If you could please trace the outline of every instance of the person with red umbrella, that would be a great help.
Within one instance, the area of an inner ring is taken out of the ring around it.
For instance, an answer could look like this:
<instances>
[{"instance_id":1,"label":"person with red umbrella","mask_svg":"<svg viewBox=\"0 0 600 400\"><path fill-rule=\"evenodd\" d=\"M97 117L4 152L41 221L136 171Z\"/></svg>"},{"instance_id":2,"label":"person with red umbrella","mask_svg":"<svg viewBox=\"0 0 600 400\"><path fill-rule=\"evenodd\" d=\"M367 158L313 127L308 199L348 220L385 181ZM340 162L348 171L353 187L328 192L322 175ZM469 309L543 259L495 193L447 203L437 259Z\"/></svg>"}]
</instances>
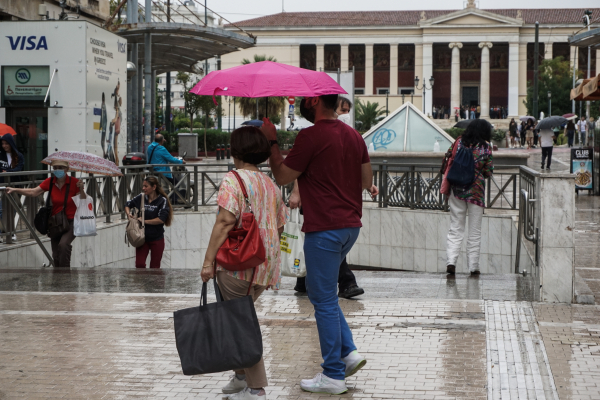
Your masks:
<instances>
[{"instance_id":1,"label":"person with red umbrella","mask_svg":"<svg viewBox=\"0 0 600 400\"><path fill-rule=\"evenodd\" d=\"M3 136L1 136L0 145L0 183L5 183L5 179L1 175L2 173L13 172L18 172L24 170L24 156L18 151L12 134L7 133ZM10 178L10 182L15 182L20 181L20 178L14 176ZM2 217L2 202L0 199L0 220ZM13 241L16 240L16 235L13 235Z\"/></svg>"}]
</instances>

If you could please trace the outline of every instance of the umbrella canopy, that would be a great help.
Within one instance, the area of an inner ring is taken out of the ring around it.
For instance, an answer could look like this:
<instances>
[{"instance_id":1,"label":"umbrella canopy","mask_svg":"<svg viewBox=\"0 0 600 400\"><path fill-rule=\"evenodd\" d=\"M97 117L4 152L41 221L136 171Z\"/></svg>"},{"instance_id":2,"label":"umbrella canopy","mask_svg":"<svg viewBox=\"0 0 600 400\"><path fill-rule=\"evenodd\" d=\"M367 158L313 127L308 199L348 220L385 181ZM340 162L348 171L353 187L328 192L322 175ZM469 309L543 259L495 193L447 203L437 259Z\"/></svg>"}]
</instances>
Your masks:
<instances>
[{"instance_id":1,"label":"umbrella canopy","mask_svg":"<svg viewBox=\"0 0 600 400\"><path fill-rule=\"evenodd\" d=\"M78 171L86 173L90 173L111 176L121 176L123 175L116 164L99 156L83 152L67 151L59 151L50 155L41 161L44 164L50 165L55 160L68 162L70 170Z\"/></svg>"},{"instance_id":2,"label":"umbrella canopy","mask_svg":"<svg viewBox=\"0 0 600 400\"><path fill-rule=\"evenodd\" d=\"M2 136L6 134L16 135L16 133L13 128L8 125L1 123L0 124L0 136Z\"/></svg>"},{"instance_id":3,"label":"umbrella canopy","mask_svg":"<svg viewBox=\"0 0 600 400\"><path fill-rule=\"evenodd\" d=\"M576 114L568 113L566 115L565 113L562 117L566 118L568 120L573 120L577 118L577 115Z\"/></svg>"},{"instance_id":4,"label":"umbrella canopy","mask_svg":"<svg viewBox=\"0 0 600 400\"><path fill-rule=\"evenodd\" d=\"M533 124L534 122L535 124L536 120L534 117L530 116L523 116L519 118L521 121L527 123L528 120L532 120Z\"/></svg>"},{"instance_id":5,"label":"umbrella canopy","mask_svg":"<svg viewBox=\"0 0 600 400\"><path fill-rule=\"evenodd\" d=\"M584 79L581 84L571 90L570 95L570 100L572 100L579 101L584 100L584 95L583 90L584 86L588 84L591 80L592 79Z\"/></svg>"},{"instance_id":6,"label":"umbrella canopy","mask_svg":"<svg viewBox=\"0 0 600 400\"><path fill-rule=\"evenodd\" d=\"M211 72L194 86L189 92L199 95L219 95L254 98L259 97L299 96L306 97L312 97L330 94L346 94L347 92L328 75L324 72L319 72L270 61L262 61Z\"/></svg>"},{"instance_id":7,"label":"umbrella canopy","mask_svg":"<svg viewBox=\"0 0 600 400\"><path fill-rule=\"evenodd\" d=\"M468 119L470 120L464 119L466 120L462 120L455 124L453 127L456 128L466 129L469 124L475 120Z\"/></svg>"},{"instance_id":8,"label":"umbrella canopy","mask_svg":"<svg viewBox=\"0 0 600 400\"><path fill-rule=\"evenodd\" d=\"M248 126L254 126L259 128L262 127L263 123L263 121L259 120L250 120L242 123L241 125Z\"/></svg>"},{"instance_id":9,"label":"umbrella canopy","mask_svg":"<svg viewBox=\"0 0 600 400\"><path fill-rule=\"evenodd\" d=\"M550 129L555 127L559 127L567 123L567 119L561 116L549 116L551 117L547 117L542 120L537 124L536 129Z\"/></svg>"},{"instance_id":10,"label":"umbrella canopy","mask_svg":"<svg viewBox=\"0 0 600 400\"><path fill-rule=\"evenodd\" d=\"M583 92L584 100L594 101L600 99L600 74L599 74L583 87Z\"/></svg>"}]
</instances>

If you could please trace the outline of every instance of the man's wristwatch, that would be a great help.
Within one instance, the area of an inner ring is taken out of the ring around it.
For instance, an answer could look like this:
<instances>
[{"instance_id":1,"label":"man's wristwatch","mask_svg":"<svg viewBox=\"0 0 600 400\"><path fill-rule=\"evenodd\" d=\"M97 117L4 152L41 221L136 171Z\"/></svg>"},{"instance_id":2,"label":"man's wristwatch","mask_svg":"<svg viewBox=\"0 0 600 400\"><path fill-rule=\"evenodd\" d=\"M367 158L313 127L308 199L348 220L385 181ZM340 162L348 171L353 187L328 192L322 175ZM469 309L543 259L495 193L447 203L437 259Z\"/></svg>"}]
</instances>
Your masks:
<instances>
[{"instance_id":1,"label":"man's wristwatch","mask_svg":"<svg viewBox=\"0 0 600 400\"><path fill-rule=\"evenodd\" d=\"M278 141L276 140L271 140L269 141L270 145L271 146L272 146L276 144L278 145Z\"/></svg>"}]
</instances>

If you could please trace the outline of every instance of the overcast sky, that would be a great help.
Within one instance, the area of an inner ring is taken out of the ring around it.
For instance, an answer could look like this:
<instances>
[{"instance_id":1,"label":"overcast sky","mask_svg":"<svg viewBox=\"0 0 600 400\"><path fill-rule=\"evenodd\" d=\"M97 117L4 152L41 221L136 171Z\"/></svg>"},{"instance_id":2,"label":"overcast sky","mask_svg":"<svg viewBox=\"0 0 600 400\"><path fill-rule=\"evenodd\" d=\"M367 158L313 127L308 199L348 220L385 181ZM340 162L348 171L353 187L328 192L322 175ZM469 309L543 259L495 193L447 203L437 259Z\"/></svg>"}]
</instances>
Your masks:
<instances>
[{"instance_id":1,"label":"overcast sky","mask_svg":"<svg viewBox=\"0 0 600 400\"><path fill-rule=\"evenodd\" d=\"M285 11L291 12L306 11L361 11L394 10L463 9L467 1L459 0L421 0L415 1L401 0L283 0ZM281 12L282 8L282 0L207 0L207 6L227 19L233 22ZM598 7L598 0L542 0L478 0L479 8L485 9L508 8L589 8ZM198 0L201 4L205 0Z\"/></svg>"}]
</instances>

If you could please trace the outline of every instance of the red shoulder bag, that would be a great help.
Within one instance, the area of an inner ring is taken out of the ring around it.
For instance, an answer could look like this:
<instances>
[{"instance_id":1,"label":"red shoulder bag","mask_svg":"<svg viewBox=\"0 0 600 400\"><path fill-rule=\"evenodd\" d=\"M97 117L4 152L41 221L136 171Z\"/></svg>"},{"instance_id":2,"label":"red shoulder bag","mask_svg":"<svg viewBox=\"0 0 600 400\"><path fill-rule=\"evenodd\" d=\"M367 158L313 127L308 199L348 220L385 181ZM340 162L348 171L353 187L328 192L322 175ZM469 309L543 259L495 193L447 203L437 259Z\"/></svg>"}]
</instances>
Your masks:
<instances>
[{"instance_id":1,"label":"red shoulder bag","mask_svg":"<svg viewBox=\"0 0 600 400\"><path fill-rule=\"evenodd\" d=\"M243 181L236 171L232 171L239 183L245 199L245 209L241 210L241 214L236 227L229 232L228 236L217 252L216 259L217 263L227 270L234 271L240 271L256 267L266 261L266 254L263 242L260 236L258 224L252 211L247 192Z\"/></svg>"}]
</instances>

